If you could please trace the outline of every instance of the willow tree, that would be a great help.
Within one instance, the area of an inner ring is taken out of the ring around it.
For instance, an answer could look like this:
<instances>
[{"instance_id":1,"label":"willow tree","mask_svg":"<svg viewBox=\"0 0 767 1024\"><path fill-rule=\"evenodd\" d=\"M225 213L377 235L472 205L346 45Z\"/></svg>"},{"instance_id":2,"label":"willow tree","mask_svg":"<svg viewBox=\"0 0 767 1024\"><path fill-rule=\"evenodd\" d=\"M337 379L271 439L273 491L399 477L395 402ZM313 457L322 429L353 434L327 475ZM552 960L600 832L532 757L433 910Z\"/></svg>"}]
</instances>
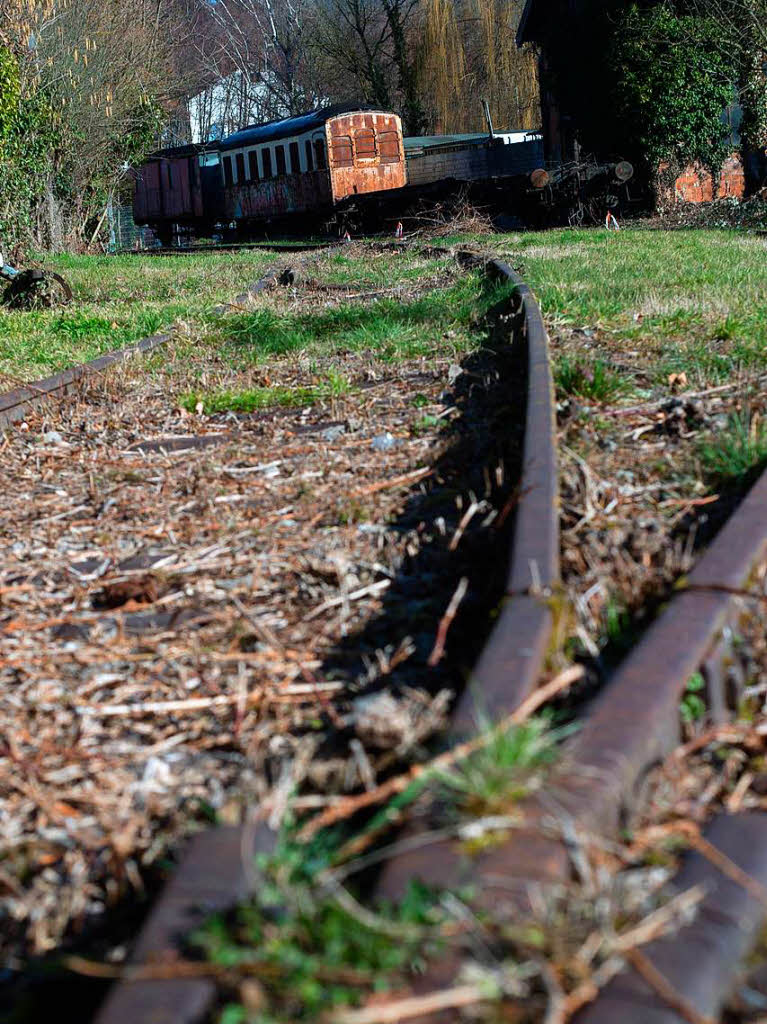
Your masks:
<instances>
[{"instance_id":1,"label":"willow tree","mask_svg":"<svg viewBox=\"0 0 767 1024\"><path fill-rule=\"evenodd\" d=\"M426 8L420 85L429 116L430 128L437 132L451 131L465 126L463 122L463 109L465 105L466 71L466 61L462 36L453 0L427 0Z\"/></svg>"},{"instance_id":2,"label":"willow tree","mask_svg":"<svg viewBox=\"0 0 767 1024\"><path fill-rule=\"evenodd\" d=\"M516 44L516 34L522 7L520 0L426 0L423 14L421 90L432 130L451 132L483 130L484 122L481 100L488 99L495 126L499 128L537 128L540 124L540 113L536 56L530 47L519 49Z\"/></svg>"}]
</instances>

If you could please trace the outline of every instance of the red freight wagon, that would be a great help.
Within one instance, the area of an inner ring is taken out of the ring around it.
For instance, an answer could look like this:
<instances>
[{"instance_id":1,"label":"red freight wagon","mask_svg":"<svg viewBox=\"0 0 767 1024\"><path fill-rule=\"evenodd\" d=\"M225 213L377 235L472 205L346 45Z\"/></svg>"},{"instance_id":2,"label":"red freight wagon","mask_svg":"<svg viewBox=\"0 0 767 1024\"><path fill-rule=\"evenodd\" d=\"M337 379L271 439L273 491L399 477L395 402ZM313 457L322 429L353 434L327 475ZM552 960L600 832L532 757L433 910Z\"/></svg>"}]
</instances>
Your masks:
<instances>
[{"instance_id":1,"label":"red freight wagon","mask_svg":"<svg viewBox=\"0 0 767 1024\"><path fill-rule=\"evenodd\" d=\"M134 221L140 225L151 225L165 245L169 244L177 227L193 227L199 232L211 229L221 215L218 156L213 146L187 146L158 152L149 157L137 172L134 196Z\"/></svg>"}]
</instances>

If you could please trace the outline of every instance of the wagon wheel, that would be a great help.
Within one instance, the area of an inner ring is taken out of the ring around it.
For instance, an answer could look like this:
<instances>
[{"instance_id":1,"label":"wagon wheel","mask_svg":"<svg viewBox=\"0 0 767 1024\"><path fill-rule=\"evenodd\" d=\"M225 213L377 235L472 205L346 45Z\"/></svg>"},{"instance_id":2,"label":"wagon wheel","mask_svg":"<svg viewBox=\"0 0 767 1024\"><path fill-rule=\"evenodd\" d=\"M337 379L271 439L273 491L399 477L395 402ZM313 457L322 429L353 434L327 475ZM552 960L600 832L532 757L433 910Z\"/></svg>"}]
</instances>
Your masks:
<instances>
[{"instance_id":1,"label":"wagon wheel","mask_svg":"<svg viewBox=\"0 0 767 1024\"><path fill-rule=\"evenodd\" d=\"M69 284L62 276L57 273L48 271L46 274L52 306L62 306L69 305L73 299L73 293Z\"/></svg>"},{"instance_id":2,"label":"wagon wheel","mask_svg":"<svg viewBox=\"0 0 767 1024\"><path fill-rule=\"evenodd\" d=\"M57 273L35 269L21 272L5 290L2 301L11 308L21 310L48 309L70 304L73 294L67 282Z\"/></svg>"}]
</instances>

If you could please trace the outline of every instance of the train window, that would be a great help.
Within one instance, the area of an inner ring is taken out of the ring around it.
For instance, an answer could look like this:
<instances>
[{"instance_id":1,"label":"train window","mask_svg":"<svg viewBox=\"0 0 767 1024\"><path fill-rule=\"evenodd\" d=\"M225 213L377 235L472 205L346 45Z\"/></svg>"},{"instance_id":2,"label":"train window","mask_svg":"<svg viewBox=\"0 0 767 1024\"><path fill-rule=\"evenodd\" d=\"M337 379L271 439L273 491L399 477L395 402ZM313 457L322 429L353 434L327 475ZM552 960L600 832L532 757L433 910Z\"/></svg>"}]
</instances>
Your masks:
<instances>
[{"instance_id":1,"label":"train window","mask_svg":"<svg viewBox=\"0 0 767 1024\"><path fill-rule=\"evenodd\" d=\"M244 153L236 153L236 161L237 179L238 183L244 183L246 175L245 174L245 160Z\"/></svg>"},{"instance_id":2,"label":"train window","mask_svg":"<svg viewBox=\"0 0 767 1024\"><path fill-rule=\"evenodd\" d=\"M300 172L300 159L299 146L298 142L291 142L289 146L290 160L290 171L295 174Z\"/></svg>"},{"instance_id":3,"label":"train window","mask_svg":"<svg viewBox=\"0 0 767 1024\"><path fill-rule=\"evenodd\" d=\"M272 169L271 152L269 148L264 148L262 152L263 158L263 175L266 180L273 177Z\"/></svg>"},{"instance_id":4,"label":"train window","mask_svg":"<svg viewBox=\"0 0 767 1024\"><path fill-rule=\"evenodd\" d=\"M223 159L224 178L226 186L231 186L234 181L232 160L231 156L226 155Z\"/></svg>"},{"instance_id":5,"label":"train window","mask_svg":"<svg viewBox=\"0 0 767 1024\"><path fill-rule=\"evenodd\" d=\"M325 143L323 139L317 139L314 144L316 167L319 169L324 169L327 165L325 147Z\"/></svg>"},{"instance_id":6,"label":"train window","mask_svg":"<svg viewBox=\"0 0 767 1024\"><path fill-rule=\"evenodd\" d=\"M255 182L259 180L258 154L257 150L251 150L248 155L249 157L249 180Z\"/></svg>"},{"instance_id":7,"label":"train window","mask_svg":"<svg viewBox=\"0 0 767 1024\"><path fill-rule=\"evenodd\" d=\"M353 166L354 162L353 157L352 141L350 136L337 136L332 138L332 153L334 166L341 167L346 167Z\"/></svg>"},{"instance_id":8,"label":"train window","mask_svg":"<svg viewBox=\"0 0 767 1024\"><path fill-rule=\"evenodd\" d=\"M285 148L282 144L275 147L276 165L276 170L277 176L286 175L286 161Z\"/></svg>"},{"instance_id":9,"label":"train window","mask_svg":"<svg viewBox=\"0 0 767 1024\"><path fill-rule=\"evenodd\" d=\"M381 163L396 163L400 162L400 155L399 136L396 131L379 132L378 139L380 157Z\"/></svg>"},{"instance_id":10,"label":"train window","mask_svg":"<svg viewBox=\"0 0 767 1024\"><path fill-rule=\"evenodd\" d=\"M307 171L312 171L314 168L313 152L311 140L306 140L305 144L305 148L306 166Z\"/></svg>"},{"instance_id":11,"label":"train window","mask_svg":"<svg viewBox=\"0 0 767 1024\"><path fill-rule=\"evenodd\" d=\"M356 131L355 141L356 155L358 159L365 160L375 159L376 155L376 142L374 130L367 128L363 128Z\"/></svg>"}]
</instances>

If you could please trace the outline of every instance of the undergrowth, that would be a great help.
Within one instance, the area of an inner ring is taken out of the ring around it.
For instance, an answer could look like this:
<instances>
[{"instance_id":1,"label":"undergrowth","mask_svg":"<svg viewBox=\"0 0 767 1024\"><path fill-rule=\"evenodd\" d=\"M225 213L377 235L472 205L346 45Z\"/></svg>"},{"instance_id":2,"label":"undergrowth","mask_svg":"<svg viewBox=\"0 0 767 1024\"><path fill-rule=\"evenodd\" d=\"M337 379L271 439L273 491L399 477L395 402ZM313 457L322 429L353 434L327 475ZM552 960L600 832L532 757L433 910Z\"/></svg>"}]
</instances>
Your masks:
<instances>
[{"instance_id":1,"label":"undergrowth","mask_svg":"<svg viewBox=\"0 0 767 1024\"><path fill-rule=\"evenodd\" d=\"M767 425L758 413L751 414L747 409L730 415L726 429L701 442L698 454L704 474L716 484L750 476L767 462Z\"/></svg>"},{"instance_id":2,"label":"undergrowth","mask_svg":"<svg viewBox=\"0 0 767 1024\"><path fill-rule=\"evenodd\" d=\"M219 347L224 346L239 365L244 358L260 364L274 356L307 351L332 349L347 352L371 351L384 362L428 356L433 353L462 352L471 346L471 333L492 307L510 294L511 288L505 285L486 286L484 278L478 274L467 274L450 287L432 290L408 302L386 298L369 305L348 303L313 311L280 310L265 307L246 313L233 312L221 323L210 321L208 340Z\"/></svg>"},{"instance_id":3,"label":"undergrowth","mask_svg":"<svg viewBox=\"0 0 767 1024\"><path fill-rule=\"evenodd\" d=\"M348 394L351 390L351 383L342 375L331 375L325 381L313 386L292 387L276 385L256 387L239 391L225 390L210 393L192 392L181 396L179 400L180 406L190 412L204 413L208 415L225 412L248 413L272 406L299 407L309 406L317 402Z\"/></svg>"},{"instance_id":4,"label":"undergrowth","mask_svg":"<svg viewBox=\"0 0 767 1024\"><path fill-rule=\"evenodd\" d=\"M631 389L631 384L623 378L601 359L588 362L563 356L557 362L554 374L557 391L563 397L573 395L603 402L610 401Z\"/></svg>"},{"instance_id":5,"label":"undergrowth","mask_svg":"<svg viewBox=\"0 0 767 1024\"><path fill-rule=\"evenodd\" d=\"M485 728L479 748L445 770L428 770L369 819L366 827L349 823L322 831L306 843L298 841L300 823L290 821L273 856L258 858L256 895L227 914L214 915L190 939L191 949L223 971L221 1024L265 1024L288 1020L304 1021L325 1020L344 1007L359 1005L379 993L404 989L444 953L447 943L460 936L465 915L471 915L472 892L438 890L413 880L400 903L371 908L343 886L364 864L364 859L349 863L344 854L348 840L372 835L380 844L387 823L401 822L403 813L417 804L419 815L429 804L457 837L471 838L472 850L481 850L485 816L508 814L553 761L563 732L551 729L547 717L509 728ZM498 999L502 990L487 984L487 998ZM471 831L473 822L480 826L477 837ZM493 828L484 839L493 841Z\"/></svg>"}]
</instances>

